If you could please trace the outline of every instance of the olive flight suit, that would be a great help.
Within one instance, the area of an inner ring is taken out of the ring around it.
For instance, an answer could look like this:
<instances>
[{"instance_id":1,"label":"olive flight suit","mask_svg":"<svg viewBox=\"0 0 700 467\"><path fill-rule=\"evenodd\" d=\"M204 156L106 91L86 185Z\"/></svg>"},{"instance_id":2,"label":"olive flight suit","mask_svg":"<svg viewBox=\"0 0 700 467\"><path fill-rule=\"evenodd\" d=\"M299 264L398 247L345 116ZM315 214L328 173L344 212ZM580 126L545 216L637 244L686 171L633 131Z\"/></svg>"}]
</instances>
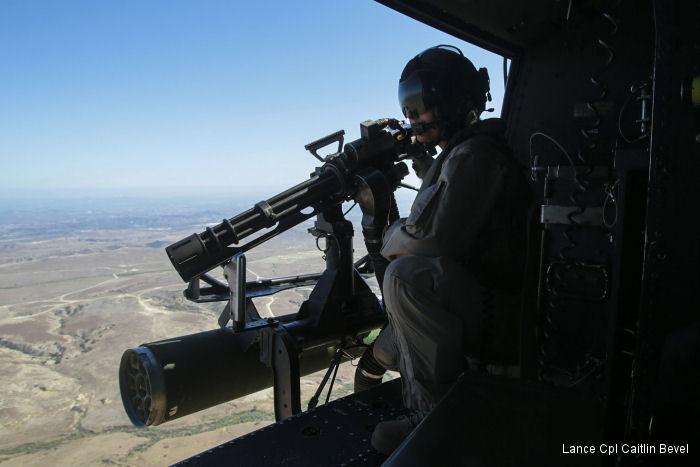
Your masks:
<instances>
[{"instance_id":1,"label":"olive flight suit","mask_svg":"<svg viewBox=\"0 0 700 467\"><path fill-rule=\"evenodd\" d=\"M394 223L386 230L381 254L391 261L384 275L383 292L389 323L375 343L375 358L387 368L400 370L403 380L403 395L406 406L423 413L430 412L467 366L467 360L488 363L517 364L519 345L519 298L526 248L525 227L530 191L524 176L502 138L502 120L491 119L478 122L454 135L428 171L408 217Z\"/></svg>"}]
</instances>

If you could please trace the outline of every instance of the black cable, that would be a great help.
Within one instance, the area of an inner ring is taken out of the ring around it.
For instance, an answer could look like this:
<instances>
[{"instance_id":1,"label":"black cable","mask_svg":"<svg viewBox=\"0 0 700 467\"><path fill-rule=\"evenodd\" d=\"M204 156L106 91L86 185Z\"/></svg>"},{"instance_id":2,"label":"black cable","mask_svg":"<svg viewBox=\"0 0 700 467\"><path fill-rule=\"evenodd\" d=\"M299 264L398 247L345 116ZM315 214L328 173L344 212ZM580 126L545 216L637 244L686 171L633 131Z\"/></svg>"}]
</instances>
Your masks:
<instances>
[{"instance_id":1,"label":"black cable","mask_svg":"<svg viewBox=\"0 0 700 467\"><path fill-rule=\"evenodd\" d=\"M317 406L319 397L323 390L329 378L330 374L335 367L337 374L337 367L339 366L342 353L342 348L337 349L335 354L328 369L321 382L318 389L309 401L307 408L307 410L313 409ZM332 383L331 386L332 389Z\"/></svg>"},{"instance_id":2,"label":"black cable","mask_svg":"<svg viewBox=\"0 0 700 467\"><path fill-rule=\"evenodd\" d=\"M346 210L343 214L343 216L347 215L357 204L357 202L354 202L352 206Z\"/></svg>"},{"instance_id":3,"label":"black cable","mask_svg":"<svg viewBox=\"0 0 700 467\"><path fill-rule=\"evenodd\" d=\"M570 159L573 173L574 188L568 198L575 208L567 216L568 224L562 234L565 240L564 244L555 252L556 260L548 261L544 281L548 297L547 304L541 311L538 365L537 375L540 382L563 385L578 385L592 376L598 370L586 371L585 365L579 365L573 372L566 368L569 364L560 357L561 350L567 343L561 342L558 317L567 312L567 301L602 300L606 297L589 297L572 290L570 283L572 272L601 271L607 285L607 273L602 265L588 265L577 259L574 253L579 244L575 239L574 233L579 232L582 225L576 217L587 209L582 197L589 191L590 185L588 178L592 171L592 163L589 157L599 150L602 115L596 107L607 97L608 89L601 78L616 58L611 44L618 31L618 22L609 12L602 12L602 17L612 28L605 38L597 38L595 43L606 55L605 60L589 76L589 80L600 92L586 101L586 107L595 121L579 130L584 140L576 154L578 159L584 166L581 174ZM571 10L572 3L570 0L567 21ZM533 159L531 151L531 163Z\"/></svg>"},{"instance_id":4,"label":"black cable","mask_svg":"<svg viewBox=\"0 0 700 467\"><path fill-rule=\"evenodd\" d=\"M332 391L334 383L336 378L340 363L339 359L337 363L336 363L334 372L328 391L325 403L327 404L329 401Z\"/></svg>"},{"instance_id":5,"label":"black cable","mask_svg":"<svg viewBox=\"0 0 700 467\"><path fill-rule=\"evenodd\" d=\"M326 403L328 403L336 376L343 357L348 357L352 362L352 356L346 352L343 347L337 349L331 361L330 365L319 386L315 393L308 402L307 410L313 409L317 406L319 398L330 376L331 372L333 372L333 379L329 387ZM358 344L347 347L349 349L357 347L369 347L364 344Z\"/></svg>"}]
</instances>

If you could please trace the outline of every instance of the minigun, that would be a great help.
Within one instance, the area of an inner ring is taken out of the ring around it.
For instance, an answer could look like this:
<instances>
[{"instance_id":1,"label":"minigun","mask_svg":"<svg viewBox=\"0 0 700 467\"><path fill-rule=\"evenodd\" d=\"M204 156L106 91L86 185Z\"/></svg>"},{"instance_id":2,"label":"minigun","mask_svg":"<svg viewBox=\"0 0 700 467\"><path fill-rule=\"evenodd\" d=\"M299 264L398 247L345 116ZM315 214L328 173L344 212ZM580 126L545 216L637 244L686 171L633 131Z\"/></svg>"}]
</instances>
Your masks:
<instances>
[{"instance_id":1,"label":"minigun","mask_svg":"<svg viewBox=\"0 0 700 467\"><path fill-rule=\"evenodd\" d=\"M370 332L381 327L387 318L382 306L361 275L374 272L381 289L386 262L379 253L383 231L388 224L399 217L393 192L400 186L409 169L402 159L427 157L426 148L415 139L408 124L392 119L361 122L361 138L343 145L344 131L339 131L304 146L322 163L307 180L264 201L238 215L174 243L166 248L167 255L181 278L189 284L184 293L188 299L198 302L225 301L226 305L219 319L219 329L142 345L124 352L120 367L120 389L125 410L136 426L155 425L273 386L276 419L280 420L301 412L299 380L301 376L323 369L331 362L337 367L341 360L361 356L367 348L365 341ZM310 233L326 240L325 259L327 268L321 273L245 282L245 252L315 215L317 219ZM251 299L302 285L315 285L308 298L292 315L261 319ZM343 217L342 202L354 200L363 211L362 230L368 254L356 263L353 257L353 225ZM207 273L221 265L228 285ZM325 157L319 155L318 150L337 143L337 151ZM315 397L321 392L331 370L331 366ZM263 231L246 243L241 241ZM209 285L201 288L200 280Z\"/></svg>"},{"instance_id":2,"label":"minigun","mask_svg":"<svg viewBox=\"0 0 700 467\"><path fill-rule=\"evenodd\" d=\"M366 183L383 183L374 177L380 176L386 186L372 186L373 190L383 190L388 193L396 189L403 177L408 173L405 164L395 164L403 156L411 155L424 149L407 137L410 127L404 127L394 119L382 119L375 121L366 121L361 124L361 138L346 144L342 151L344 130L337 132L306 145L307 149L323 163L309 179L267 200L256 203L254 207L198 234L194 234L167 247L166 251L175 269L185 281L190 281L232 258L235 254L246 251L313 216L347 200L361 198L358 202L362 208ZM263 235L244 245L233 247L229 246L265 228L274 228ZM318 150L337 142L339 151L323 159L318 154Z\"/></svg>"}]
</instances>

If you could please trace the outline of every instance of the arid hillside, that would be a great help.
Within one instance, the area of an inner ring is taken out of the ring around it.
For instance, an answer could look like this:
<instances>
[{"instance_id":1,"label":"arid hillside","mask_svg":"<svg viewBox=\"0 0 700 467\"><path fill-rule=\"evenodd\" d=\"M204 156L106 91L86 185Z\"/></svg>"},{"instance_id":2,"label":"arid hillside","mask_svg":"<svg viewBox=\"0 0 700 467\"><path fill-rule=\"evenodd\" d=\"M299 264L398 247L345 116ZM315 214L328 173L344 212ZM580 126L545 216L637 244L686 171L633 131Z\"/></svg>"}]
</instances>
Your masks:
<instances>
[{"instance_id":1,"label":"arid hillside","mask_svg":"<svg viewBox=\"0 0 700 467\"><path fill-rule=\"evenodd\" d=\"M183 283L167 259L163 247L206 226L206 220L185 215L161 216L162 226L127 213L99 214L84 212L58 218L54 231L28 217L5 213L1 226L0 253L0 462L7 465L84 465L105 464L128 465L162 465L177 461L274 421L271 389L156 427L141 429L132 427L123 409L118 386L118 367L123 350L148 342L217 328L217 317L224 303L198 305L182 298ZM306 232L307 226L300 226L248 253L248 279L275 277L321 271L324 264L313 237ZM311 290L307 287L255 300L262 316L293 313ZM338 374L333 395L340 396L352 391L353 366L345 363ZM314 392L323 374L316 374L302 379L303 404ZM356 242L357 255L362 251L361 240Z\"/></svg>"}]
</instances>

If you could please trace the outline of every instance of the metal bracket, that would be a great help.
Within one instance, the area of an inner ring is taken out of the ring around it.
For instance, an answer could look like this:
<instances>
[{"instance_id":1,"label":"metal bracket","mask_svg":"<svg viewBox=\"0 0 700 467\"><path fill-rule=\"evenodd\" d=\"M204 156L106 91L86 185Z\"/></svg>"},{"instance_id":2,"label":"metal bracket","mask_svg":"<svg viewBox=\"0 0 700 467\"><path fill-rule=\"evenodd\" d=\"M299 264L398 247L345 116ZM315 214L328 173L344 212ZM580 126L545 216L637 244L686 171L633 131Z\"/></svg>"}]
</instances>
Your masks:
<instances>
[{"instance_id":1,"label":"metal bracket","mask_svg":"<svg viewBox=\"0 0 700 467\"><path fill-rule=\"evenodd\" d=\"M326 159L318 155L317 151L322 148L336 142L338 143L338 148L336 154L341 152L344 140L344 130L339 130L339 131L305 145L305 149L309 151L313 155L320 161L325 163Z\"/></svg>"},{"instance_id":2,"label":"metal bracket","mask_svg":"<svg viewBox=\"0 0 700 467\"><path fill-rule=\"evenodd\" d=\"M573 206L547 205L542 205L540 213L540 222L543 224L572 224L579 225L602 226L603 220L603 207L588 207L581 211L579 207Z\"/></svg>"},{"instance_id":3,"label":"metal bracket","mask_svg":"<svg viewBox=\"0 0 700 467\"><path fill-rule=\"evenodd\" d=\"M580 175L585 177L589 180L607 180L610 178L609 173L609 168L606 166L595 166L591 167L583 166L547 166L547 178L550 180L574 180L575 177Z\"/></svg>"},{"instance_id":4,"label":"metal bracket","mask_svg":"<svg viewBox=\"0 0 700 467\"><path fill-rule=\"evenodd\" d=\"M244 328L247 320L246 315L246 261L244 253L238 253L228 262L224 266L224 275L228 282L230 293L229 306L225 309L228 309L232 320L234 329L240 329ZM224 316L222 312L219 323L223 320Z\"/></svg>"},{"instance_id":5,"label":"metal bracket","mask_svg":"<svg viewBox=\"0 0 700 467\"><path fill-rule=\"evenodd\" d=\"M260 330L260 361L273 370L274 382L273 389L274 393L275 419L279 421L301 412L300 389L299 354L294 338L281 326L273 328L268 327Z\"/></svg>"}]
</instances>

